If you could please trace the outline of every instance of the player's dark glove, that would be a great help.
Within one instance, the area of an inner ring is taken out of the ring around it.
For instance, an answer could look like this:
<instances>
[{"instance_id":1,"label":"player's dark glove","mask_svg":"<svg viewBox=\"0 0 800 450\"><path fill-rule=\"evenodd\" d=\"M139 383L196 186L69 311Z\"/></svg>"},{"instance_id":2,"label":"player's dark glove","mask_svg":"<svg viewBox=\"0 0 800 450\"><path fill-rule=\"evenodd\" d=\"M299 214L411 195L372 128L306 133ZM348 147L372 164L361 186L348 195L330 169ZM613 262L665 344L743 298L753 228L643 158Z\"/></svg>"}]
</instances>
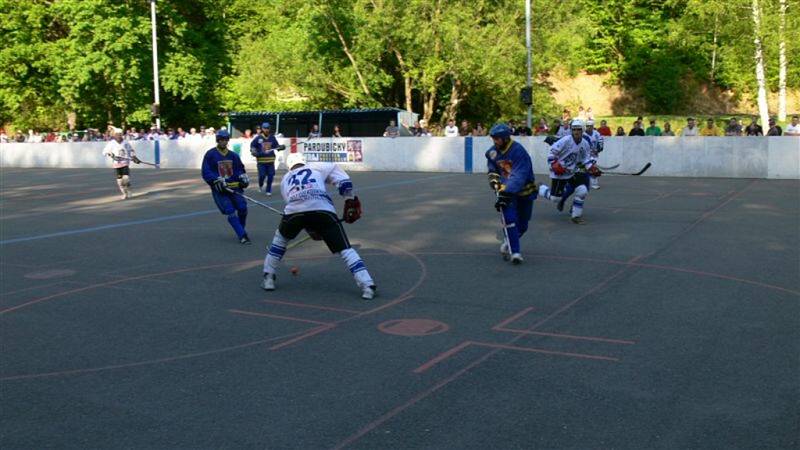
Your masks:
<instances>
[{"instance_id":1,"label":"player's dark glove","mask_svg":"<svg viewBox=\"0 0 800 450\"><path fill-rule=\"evenodd\" d=\"M284 151L286 148L286 146L282 144L280 145L279 145L273 150L278 151Z\"/></svg>"},{"instance_id":2,"label":"player's dark glove","mask_svg":"<svg viewBox=\"0 0 800 450\"><path fill-rule=\"evenodd\" d=\"M551 169L555 175L563 175L566 173L566 169L562 166L558 160L555 160L551 165Z\"/></svg>"},{"instance_id":3,"label":"player's dark glove","mask_svg":"<svg viewBox=\"0 0 800 450\"><path fill-rule=\"evenodd\" d=\"M544 143L548 145L552 145L553 144L559 140L559 138L553 135L549 135L551 136L547 136L544 140Z\"/></svg>"},{"instance_id":4,"label":"player's dark glove","mask_svg":"<svg viewBox=\"0 0 800 450\"><path fill-rule=\"evenodd\" d=\"M500 176L500 175L494 172L490 172L488 175L489 184L491 188L495 191L499 191L501 187Z\"/></svg>"},{"instance_id":5,"label":"player's dark glove","mask_svg":"<svg viewBox=\"0 0 800 450\"><path fill-rule=\"evenodd\" d=\"M137 164L140 164L141 162L141 161L136 155L132 156L132 161Z\"/></svg>"},{"instance_id":6,"label":"player's dark glove","mask_svg":"<svg viewBox=\"0 0 800 450\"><path fill-rule=\"evenodd\" d=\"M228 191L227 184L224 178L220 177L212 181L212 185L213 189L220 193L227 193Z\"/></svg>"},{"instance_id":7,"label":"player's dark glove","mask_svg":"<svg viewBox=\"0 0 800 450\"><path fill-rule=\"evenodd\" d=\"M602 175L602 171L596 166L598 165L592 165L587 171L591 176L595 177L599 177Z\"/></svg>"},{"instance_id":8,"label":"player's dark glove","mask_svg":"<svg viewBox=\"0 0 800 450\"><path fill-rule=\"evenodd\" d=\"M338 186L338 190L340 195L343 196L348 197L352 195L353 187L353 183L349 180L345 180L341 182L340 182Z\"/></svg>"},{"instance_id":9,"label":"player's dark glove","mask_svg":"<svg viewBox=\"0 0 800 450\"><path fill-rule=\"evenodd\" d=\"M503 191L498 192L496 201L494 206L497 211L502 211L502 209L507 207L510 205L514 195Z\"/></svg>"},{"instance_id":10,"label":"player's dark glove","mask_svg":"<svg viewBox=\"0 0 800 450\"><path fill-rule=\"evenodd\" d=\"M362 209L361 204L359 199L356 195L354 198L350 198L345 200L344 206L343 219L346 223L351 224L357 221L361 217L362 213Z\"/></svg>"}]
</instances>

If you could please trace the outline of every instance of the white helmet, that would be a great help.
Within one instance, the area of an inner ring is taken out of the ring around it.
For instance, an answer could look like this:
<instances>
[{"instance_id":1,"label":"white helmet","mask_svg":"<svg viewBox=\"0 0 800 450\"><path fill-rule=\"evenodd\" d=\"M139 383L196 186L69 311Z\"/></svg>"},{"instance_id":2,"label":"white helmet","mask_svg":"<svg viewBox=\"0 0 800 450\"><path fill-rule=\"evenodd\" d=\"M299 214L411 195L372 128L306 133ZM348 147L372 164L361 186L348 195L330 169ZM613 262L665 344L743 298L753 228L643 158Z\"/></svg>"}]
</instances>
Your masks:
<instances>
[{"instance_id":1,"label":"white helmet","mask_svg":"<svg viewBox=\"0 0 800 450\"><path fill-rule=\"evenodd\" d=\"M297 152L295 153L289 153L286 158L286 167L290 170L295 166L299 164L305 165L306 163L305 159L302 153Z\"/></svg>"},{"instance_id":2,"label":"white helmet","mask_svg":"<svg viewBox=\"0 0 800 450\"><path fill-rule=\"evenodd\" d=\"M580 128L582 131L585 127L583 120L579 119L573 119L571 122L570 127L571 129Z\"/></svg>"},{"instance_id":3,"label":"white helmet","mask_svg":"<svg viewBox=\"0 0 800 450\"><path fill-rule=\"evenodd\" d=\"M585 124L587 128L588 127L591 126L593 127L595 124L593 120L587 120Z\"/></svg>"}]
</instances>

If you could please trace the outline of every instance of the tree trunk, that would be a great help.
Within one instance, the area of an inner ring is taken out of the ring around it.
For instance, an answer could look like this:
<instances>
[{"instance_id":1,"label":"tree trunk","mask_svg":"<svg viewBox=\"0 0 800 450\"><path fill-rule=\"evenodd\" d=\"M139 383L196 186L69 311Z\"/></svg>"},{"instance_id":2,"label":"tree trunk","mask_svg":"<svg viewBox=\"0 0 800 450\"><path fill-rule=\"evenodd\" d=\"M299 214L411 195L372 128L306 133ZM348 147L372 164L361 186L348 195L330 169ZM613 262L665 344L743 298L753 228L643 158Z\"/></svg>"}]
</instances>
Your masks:
<instances>
[{"instance_id":1,"label":"tree trunk","mask_svg":"<svg viewBox=\"0 0 800 450\"><path fill-rule=\"evenodd\" d=\"M785 36L785 29L787 4L786 0L780 0L780 4L779 45L779 87L778 110L778 117L780 121L785 121L787 113L786 108L786 86L787 66Z\"/></svg>"},{"instance_id":2,"label":"tree trunk","mask_svg":"<svg viewBox=\"0 0 800 450\"><path fill-rule=\"evenodd\" d=\"M456 116L458 109L459 103L463 100L460 95L461 95L461 90L462 84L460 80L456 78L452 81L451 86L451 91L450 100L446 108L444 116L445 122L449 120L456 120Z\"/></svg>"},{"instance_id":3,"label":"tree trunk","mask_svg":"<svg viewBox=\"0 0 800 450\"><path fill-rule=\"evenodd\" d=\"M436 91L437 90L433 89L427 92L423 92L423 118L429 125L433 114L435 106L436 100Z\"/></svg>"},{"instance_id":4,"label":"tree trunk","mask_svg":"<svg viewBox=\"0 0 800 450\"><path fill-rule=\"evenodd\" d=\"M409 74L409 70L401 53L395 48L393 48L393 52L394 52L400 66L400 69L403 74L404 84L405 108L408 111L412 112L412 95L413 81Z\"/></svg>"},{"instance_id":5,"label":"tree trunk","mask_svg":"<svg viewBox=\"0 0 800 450\"><path fill-rule=\"evenodd\" d=\"M756 78L758 85L758 100L759 114L762 124L766 127L768 123L769 115L767 100L763 55L761 37L761 12L759 0L752 0L752 15L754 23L754 40L755 48Z\"/></svg>"},{"instance_id":6,"label":"tree trunk","mask_svg":"<svg viewBox=\"0 0 800 450\"><path fill-rule=\"evenodd\" d=\"M713 86L715 83L715 77L716 61L717 49L718 27L718 15L715 14L714 26L713 33L713 40L712 55L710 77L710 81Z\"/></svg>"},{"instance_id":7,"label":"tree trunk","mask_svg":"<svg viewBox=\"0 0 800 450\"><path fill-rule=\"evenodd\" d=\"M371 94L362 74L354 57L332 13L328 15L326 12L326 15L336 32L339 40L342 45L343 50L348 58L358 78L360 86L365 95L371 98Z\"/></svg>"}]
</instances>

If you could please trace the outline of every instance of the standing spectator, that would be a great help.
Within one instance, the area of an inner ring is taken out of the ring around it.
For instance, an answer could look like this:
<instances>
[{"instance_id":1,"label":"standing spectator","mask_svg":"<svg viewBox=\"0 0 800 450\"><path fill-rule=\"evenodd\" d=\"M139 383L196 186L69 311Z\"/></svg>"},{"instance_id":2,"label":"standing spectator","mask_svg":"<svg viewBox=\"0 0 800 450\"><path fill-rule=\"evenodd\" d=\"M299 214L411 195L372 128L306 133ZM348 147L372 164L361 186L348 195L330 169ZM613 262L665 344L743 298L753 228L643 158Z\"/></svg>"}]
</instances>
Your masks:
<instances>
[{"instance_id":1,"label":"standing spectator","mask_svg":"<svg viewBox=\"0 0 800 450\"><path fill-rule=\"evenodd\" d=\"M719 130L715 126L713 117L707 120L707 126L701 130L700 129L699 136L720 136Z\"/></svg>"},{"instance_id":2,"label":"standing spectator","mask_svg":"<svg viewBox=\"0 0 800 450\"><path fill-rule=\"evenodd\" d=\"M751 123L745 129L745 134L748 136L763 136L763 129L758 123L758 117L751 117Z\"/></svg>"},{"instance_id":3,"label":"standing spectator","mask_svg":"<svg viewBox=\"0 0 800 450\"><path fill-rule=\"evenodd\" d=\"M451 119L448 121L448 125L445 128L444 133L446 137L458 137L459 135L459 131L457 127L455 125L455 121Z\"/></svg>"},{"instance_id":4,"label":"standing spectator","mask_svg":"<svg viewBox=\"0 0 800 450\"><path fill-rule=\"evenodd\" d=\"M594 116L593 112L592 107L590 107L586 110L586 114L587 120L594 120Z\"/></svg>"},{"instance_id":5,"label":"standing spectator","mask_svg":"<svg viewBox=\"0 0 800 450\"><path fill-rule=\"evenodd\" d=\"M471 135L472 129L471 129L468 121L466 120L462 120L459 129L459 136L467 136Z\"/></svg>"},{"instance_id":6,"label":"standing spectator","mask_svg":"<svg viewBox=\"0 0 800 450\"><path fill-rule=\"evenodd\" d=\"M537 136L542 135L547 135L549 132L549 128L544 118L541 118L538 123L534 130L534 134Z\"/></svg>"},{"instance_id":7,"label":"standing spectator","mask_svg":"<svg viewBox=\"0 0 800 450\"><path fill-rule=\"evenodd\" d=\"M585 121L587 118L587 114L583 106L579 106L578 115L577 113L577 118Z\"/></svg>"},{"instance_id":8,"label":"standing spectator","mask_svg":"<svg viewBox=\"0 0 800 450\"><path fill-rule=\"evenodd\" d=\"M671 128L671 124L669 122L665 122L664 127L664 129L662 133L662 136L675 136L675 134L672 130Z\"/></svg>"},{"instance_id":9,"label":"standing spectator","mask_svg":"<svg viewBox=\"0 0 800 450\"><path fill-rule=\"evenodd\" d=\"M601 120L600 125L600 126L597 131L599 132L601 136L607 137L612 136L612 132L610 128L607 124L607 120Z\"/></svg>"},{"instance_id":10,"label":"standing spectator","mask_svg":"<svg viewBox=\"0 0 800 450\"><path fill-rule=\"evenodd\" d=\"M687 118L687 126L683 128L680 135L688 137L693 136L699 136L699 130L696 125L696 120L692 117Z\"/></svg>"},{"instance_id":11,"label":"standing spectator","mask_svg":"<svg viewBox=\"0 0 800 450\"><path fill-rule=\"evenodd\" d=\"M647 129L645 133L646 136L661 136L662 132L661 128L656 125L656 121L655 119L651 119L650 121L650 125Z\"/></svg>"},{"instance_id":12,"label":"standing spectator","mask_svg":"<svg viewBox=\"0 0 800 450\"><path fill-rule=\"evenodd\" d=\"M615 137L616 136L626 136L626 133L623 127L621 126L619 126L616 131Z\"/></svg>"},{"instance_id":13,"label":"standing spectator","mask_svg":"<svg viewBox=\"0 0 800 450\"><path fill-rule=\"evenodd\" d=\"M484 136L486 135L486 131L484 127L481 122L477 122L475 128L473 128L472 132L472 136Z\"/></svg>"},{"instance_id":14,"label":"standing spectator","mask_svg":"<svg viewBox=\"0 0 800 450\"><path fill-rule=\"evenodd\" d=\"M569 124L571 120L571 113L569 109L565 107L562 111L561 122Z\"/></svg>"},{"instance_id":15,"label":"standing spectator","mask_svg":"<svg viewBox=\"0 0 800 450\"><path fill-rule=\"evenodd\" d=\"M631 136L645 136L645 131L646 130L642 129L642 124L641 120L636 120L633 125L633 127L630 131L628 135Z\"/></svg>"},{"instance_id":16,"label":"standing spectator","mask_svg":"<svg viewBox=\"0 0 800 450\"><path fill-rule=\"evenodd\" d=\"M389 125L385 128L385 132L383 134L384 137L391 137L393 138L399 136L399 130L394 120L390 120Z\"/></svg>"},{"instance_id":17,"label":"standing spectator","mask_svg":"<svg viewBox=\"0 0 800 450\"><path fill-rule=\"evenodd\" d=\"M559 138L566 136L571 135L570 121L562 121L561 126L560 125L556 132L556 137Z\"/></svg>"},{"instance_id":18,"label":"standing spectator","mask_svg":"<svg viewBox=\"0 0 800 450\"><path fill-rule=\"evenodd\" d=\"M731 118L728 125L725 130L725 136L741 136L742 132L742 129L738 122L736 118Z\"/></svg>"},{"instance_id":19,"label":"standing spectator","mask_svg":"<svg viewBox=\"0 0 800 450\"><path fill-rule=\"evenodd\" d=\"M800 136L800 120L796 114L792 118L791 123L787 127L785 131L785 136Z\"/></svg>"},{"instance_id":20,"label":"standing spectator","mask_svg":"<svg viewBox=\"0 0 800 450\"><path fill-rule=\"evenodd\" d=\"M321 135L318 124L313 124L310 133L309 131L308 140L318 138L322 137L321 136ZM263 129L263 124L262 127Z\"/></svg>"},{"instance_id":21,"label":"standing spectator","mask_svg":"<svg viewBox=\"0 0 800 450\"><path fill-rule=\"evenodd\" d=\"M341 138L343 137L342 134L341 126L339 124L335 124L333 130L332 137L337 138Z\"/></svg>"},{"instance_id":22,"label":"standing spectator","mask_svg":"<svg viewBox=\"0 0 800 450\"><path fill-rule=\"evenodd\" d=\"M780 136L784 133L783 132L782 128L778 125L776 123L774 118L770 118L768 123L769 125L767 136Z\"/></svg>"}]
</instances>

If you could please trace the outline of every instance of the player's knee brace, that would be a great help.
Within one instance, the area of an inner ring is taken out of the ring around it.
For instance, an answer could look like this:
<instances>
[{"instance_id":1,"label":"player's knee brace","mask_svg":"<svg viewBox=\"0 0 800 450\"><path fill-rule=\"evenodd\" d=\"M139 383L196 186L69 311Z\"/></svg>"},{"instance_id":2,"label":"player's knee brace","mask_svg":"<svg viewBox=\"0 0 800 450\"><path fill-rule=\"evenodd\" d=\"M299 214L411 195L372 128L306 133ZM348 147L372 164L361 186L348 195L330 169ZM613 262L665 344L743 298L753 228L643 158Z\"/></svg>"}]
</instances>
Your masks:
<instances>
[{"instance_id":1,"label":"player's knee brace","mask_svg":"<svg viewBox=\"0 0 800 450\"><path fill-rule=\"evenodd\" d=\"M574 194L576 199L585 200L586 197L588 193L588 188L584 185L582 184L575 188Z\"/></svg>"},{"instance_id":2,"label":"player's knee brace","mask_svg":"<svg viewBox=\"0 0 800 450\"><path fill-rule=\"evenodd\" d=\"M280 259L282 259L285 253L288 241L280 232L281 231L276 230L271 244L267 255Z\"/></svg>"},{"instance_id":3,"label":"player's knee brace","mask_svg":"<svg viewBox=\"0 0 800 450\"><path fill-rule=\"evenodd\" d=\"M366 266L355 249L349 248L341 251L341 256L347 265L349 270L354 274L358 272L366 270Z\"/></svg>"},{"instance_id":4,"label":"player's knee brace","mask_svg":"<svg viewBox=\"0 0 800 450\"><path fill-rule=\"evenodd\" d=\"M123 175L121 179L122 183L123 186L126 187L130 186L130 179L128 175Z\"/></svg>"}]
</instances>

